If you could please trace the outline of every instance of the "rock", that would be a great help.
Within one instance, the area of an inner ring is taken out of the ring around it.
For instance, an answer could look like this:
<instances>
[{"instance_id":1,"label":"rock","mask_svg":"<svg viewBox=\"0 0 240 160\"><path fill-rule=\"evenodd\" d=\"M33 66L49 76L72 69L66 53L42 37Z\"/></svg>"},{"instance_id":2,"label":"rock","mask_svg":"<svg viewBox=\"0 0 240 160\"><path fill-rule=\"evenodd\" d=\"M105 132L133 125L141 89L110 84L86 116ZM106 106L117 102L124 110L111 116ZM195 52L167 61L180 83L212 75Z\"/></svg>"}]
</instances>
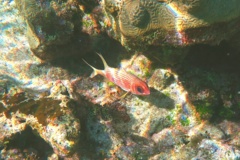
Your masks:
<instances>
[{"instance_id":1,"label":"rock","mask_svg":"<svg viewBox=\"0 0 240 160\"><path fill-rule=\"evenodd\" d=\"M23 159L38 159L37 152L36 150L29 148L30 149L26 149L23 151L19 149L8 149L10 150L3 149L1 152L0 158L3 159L14 159L18 160Z\"/></svg>"},{"instance_id":2,"label":"rock","mask_svg":"<svg viewBox=\"0 0 240 160\"><path fill-rule=\"evenodd\" d=\"M156 144L159 149L164 150L167 148L167 149L172 148L178 144L182 143L184 136L184 132L180 131L182 130L177 129L173 129L165 128L167 129L163 129L161 132L153 134L152 139Z\"/></svg>"},{"instance_id":3,"label":"rock","mask_svg":"<svg viewBox=\"0 0 240 160\"><path fill-rule=\"evenodd\" d=\"M205 138L217 140L221 140L225 138L225 136L221 129L220 129L215 126L211 125L206 122L202 122L201 124L197 125L189 130L188 133L190 143L197 143L203 139Z\"/></svg>"},{"instance_id":4,"label":"rock","mask_svg":"<svg viewBox=\"0 0 240 160\"><path fill-rule=\"evenodd\" d=\"M239 105L240 95L238 94L239 86L240 86L238 82L240 78L239 74L235 71L235 63L233 59L239 59L235 57L230 61L226 58L219 55L221 48L215 49L215 47L210 47L210 50L206 49L206 54L212 56L208 56L202 59L198 55L198 53L192 55L191 58L187 59L184 62L183 66L178 73L180 81L189 94L188 99L192 102L201 118L205 120L214 121L218 120L221 121L224 119L231 120L238 120L239 115L240 113L239 109ZM214 63L216 57L223 58L223 62L218 62ZM230 68L226 67L230 65ZM231 64L234 64L232 67Z\"/></svg>"},{"instance_id":5,"label":"rock","mask_svg":"<svg viewBox=\"0 0 240 160\"><path fill-rule=\"evenodd\" d=\"M89 39L88 35L80 33L81 27L81 21L82 14L78 6L78 1L71 0L61 3L54 0L46 0L39 2L32 0L16 0L16 5L19 11L24 18L27 25L27 36L30 47L34 54L39 58L43 60L50 60L55 59L60 57L64 57L74 55L83 55L91 49L88 47Z\"/></svg>"},{"instance_id":6,"label":"rock","mask_svg":"<svg viewBox=\"0 0 240 160\"><path fill-rule=\"evenodd\" d=\"M3 110L0 117L0 129L2 132L1 139L1 144L3 147L5 142L11 140L16 133L21 132L25 130L27 126L30 126L34 132L46 141L53 148L55 153L62 156L66 156L73 153L75 147L78 143L78 139L80 131L80 127L79 120L75 118L73 113L74 103L67 98L63 98L62 100L55 100L51 98L42 98L38 100L30 99L24 96L24 93L17 93L12 96L8 95L4 95L1 99L2 102L6 102Z\"/></svg>"},{"instance_id":7,"label":"rock","mask_svg":"<svg viewBox=\"0 0 240 160\"><path fill-rule=\"evenodd\" d=\"M214 140L212 140L204 139L201 143L198 148L199 150L196 157L195 155L194 160L199 159L209 158L212 159L224 159L222 158L231 159L238 159L240 158L240 154L239 150L235 150L233 147L226 144L223 144Z\"/></svg>"},{"instance_id":8,"label":"rock","mask_svg":"<svg viewBox=\"0 0 240 160\"><path fill-rule=\"evenodd\" d=\"M19 16L18 12L15 8L15 5L23 5L26 3L16 4L13 2L4 1L1 7L1 12L0 16L3 21L8 21L8 23L1 23L1 28L2 32L1 37L4 41L1 41L0 66L1 77L0 84L0 131L1 129L0 143L1 151L4 147L7 153L12 151L7 148L13 144L12 148L18 150L17 146L13 143L18 134L25 132L30 127L34 133L42 140L49 144L52 149L59 155L64 156L70 155L75 151L75 147L79 144L80 123L74 112L76 105L70 97L69 90L65 86L68 82L62 80L69 76L69 80L73 74L69 74L66 69L63 69L59 67L50 67L50 65L46 63L41 63L32 53L27 42L25 35L27 27L23 19ZM23 9L22 11L28 15L28 11ZM40 4L34 2L33 7ZM39 143L39 141L35 136L36 142ZM31 5L29 0L27 6ZM27 147L23 144L22 148ZM42 149L38 147L38 151Z\"/></svg>"},{"instance_id":9,"label":"rock","mask_svg":"<svg viewBox=\"0 0 240 160\"><path fill-rule=\"evenodd\" d=\"M90 115L89 118L94 115L100 116L101 125L97 127L95 123L90 121L85 125L90 127L89 131L93 132L93 128L100 132L97 137L93 136L96 134L91 135L92 139L97 142L105 141L105 145L108 145L114 152L115 156L125 155L129 158L133 158L134 156L145 157L149 157L162 147L153 146L154 140L151 139L152 135L156 135L158 133L164 133L164 130L168 130L173 126L181 126L182 130L186 129L197 124L195 109L186 100L186 94L182 89L181 85L179 84L176 76L169 70L156 69L152 76L148 80L149 84L153 89L151 95L147 97L136 96L134 95L129 95L122 99L119 97L123 93L117 89L113 90L114 86L110 86L105 82L101 82L102 77L89 78L85 78L78 80L73 83L75 90L81 100L81 96L95 106L87 104ZM151 68L146 57L142 55L134 55L134 61L131 67L127 64L132 64L132 59L123 61L121 66L125 69L132 73L145 73L144 70L151 71ZM182 140L182 136L184 133L176 129L172 137L178 137L175 135L179 135L180 139L177 143ZM113 146L107 143L110 139L114 139L114 144L117 143L119 149L112 148ZM120 135L125 137L124 140L118 138L114 138L109 135ZM143 149L138 148L143 144L147 147ZM124 148L131 151L130 153L125 153ZM126 141L126 138L129 145L122 143L122 141ZM164 82L159 84L159 79ZM144 79L149 74L145 74ZM107 130L107 135L103 130ZM114 156L111 152L110 157ZM145 68L140 66L144 64ZM166 141L170 139L167 137ZM104 153L108 151L105 149ZM102 102L106 102L103 105ZM116 110L113 112L110 110ZM183 134L177 134L180 132Z\"/></svg>"},{"instance_id":10,"label":"rock","mask_svg":"<svg viewBox=\"0 0 240 160\"><path fill-rule=\"evenodd\" d=\"M223 122L219 124L220 129L221 128L225 135L225 141L232 145L239 147L240 145L239 130L240 132L240 124L238 123L233 122L225 120Z\"/></svg>"}]
</instances>

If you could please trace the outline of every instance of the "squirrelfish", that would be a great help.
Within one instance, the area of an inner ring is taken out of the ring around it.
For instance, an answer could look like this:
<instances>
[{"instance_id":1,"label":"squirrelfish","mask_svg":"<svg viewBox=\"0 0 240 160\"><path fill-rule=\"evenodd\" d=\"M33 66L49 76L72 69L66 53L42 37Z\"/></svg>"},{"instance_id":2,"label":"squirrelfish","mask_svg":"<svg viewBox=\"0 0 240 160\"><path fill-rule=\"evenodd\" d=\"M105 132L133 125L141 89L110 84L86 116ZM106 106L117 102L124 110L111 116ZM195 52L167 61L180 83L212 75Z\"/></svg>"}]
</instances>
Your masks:
<instances>
[{"instance_id":1,"label":"squirrelfish","mask_svg":"<svg viewBox=\"0 0 240 160\"><path fill-rule=\"evenodd\" d=\"M146 83L136 76L132 74L127 72L123 69L112 68L108 66L108 65L105 60L101 54L98 54L102 61L104 65L104 70L99 70L92 66L84 60L83 61L93 69L93 73L89 76L92 78L97 75L101 75L107 78L107 79L115 84L124 90L133 94L140 95L149 95L150 93L150 91L148 86Z\"/></svg>"}]
</instances>

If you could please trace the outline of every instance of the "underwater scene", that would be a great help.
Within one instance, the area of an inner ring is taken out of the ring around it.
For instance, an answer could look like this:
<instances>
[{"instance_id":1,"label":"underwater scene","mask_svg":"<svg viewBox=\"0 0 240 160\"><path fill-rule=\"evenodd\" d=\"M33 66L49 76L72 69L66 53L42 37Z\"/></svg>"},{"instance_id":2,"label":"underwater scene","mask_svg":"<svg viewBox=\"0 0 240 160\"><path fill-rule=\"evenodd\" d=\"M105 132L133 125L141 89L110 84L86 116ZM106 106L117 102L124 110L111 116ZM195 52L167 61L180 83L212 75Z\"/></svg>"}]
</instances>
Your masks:
<instances>
[{"instance_id":1,"label":"underwater scene","mask_svg":"<svg viewBox=\"0 0 240 160\"><path fill-rule=\"evenodd\" d=\"M0 0L0 160L240 160L240 8L240 1L231 0L92 0Z\"/></svg>"}]
</instances>

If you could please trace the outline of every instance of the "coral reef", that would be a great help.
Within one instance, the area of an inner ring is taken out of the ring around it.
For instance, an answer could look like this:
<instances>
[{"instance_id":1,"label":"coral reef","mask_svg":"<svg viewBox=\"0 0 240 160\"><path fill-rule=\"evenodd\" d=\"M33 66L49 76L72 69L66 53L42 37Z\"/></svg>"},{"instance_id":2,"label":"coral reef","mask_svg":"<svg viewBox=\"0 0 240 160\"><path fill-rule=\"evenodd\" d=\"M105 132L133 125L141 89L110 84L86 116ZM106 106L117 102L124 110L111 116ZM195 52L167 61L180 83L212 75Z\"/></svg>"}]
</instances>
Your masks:
<instances>
[{"instance_id":1,"label":"coral reef","mask_svg":"<svg viewBox=\"0 0 240 160\"><path fill-rule=\"evenodd\" d=\"M215 28L214 25L219 23L232 21L236 24L238 24L233 21L239 17L240 13L237 9L240 3L232 1L233 5L226 5L225 1L218 2L219 7L215 6L215 2L208 3L207 0L190 2L191 1L179 1L175 0L171 1L143 0L126 0L117 3L110 0L104 0L103 5L108 15L112 17L112 23L117 25L120 27L116 27L116 34L120 34L127 39L135 40L139 42L144 41L144 39L153 33L158 34L154 42L154 36L151 43L146 43L149 45L159 43L168 43L178 45L185 45L202 42L207 43L222 40L225 36L220 37L217 32L224 32L226 28L224 27L219 27L220 29L212 33L209 33ZM197 33L200 31L202 35L200 38ZM228 36L232 36L232 30L230 33ZM139 36L138 40L133 37ZM119 9L115 9L114 13L112 7ZM224 13L220 12L223 10L227 11ZM119 12L117 17L116 11ZM117 31L118 28L120 32Z\"/></svg>"},{"instance_id":2,"label":"coral reef","mask_svg":"<svg viewBox=\"0 0 240 160\"><path fill-rule=\"evenodd\" d=\"M188 46L201 43L214 45L219 43L223 40L237 39L233 37L238 31L239 18L240 14L238 8L240 4L239 2L232 1L227 4L224 0L218 1L213 1L209 4L206 0L196 1L180 1L176 0L170 1L144 0L125 0L121 1L107 0L103 0L102 5L108 18L112 25L111 25L114 32L111 32L113 37L119 41L126 47L131 50L146 51L151 51L157 54L161 50L160 52L166 52L161 54L162 62L169 63L174 63L178 62L183 58L173 60L172 56L176 56L179 52L176 50L182 50L182 51L179 57L184 57L188 51L183 49ZM222 10L226 11L223 14Z\"/></svg>"},{"instance_id":3,"label":"coral reef","mask_svg":"<svg viewBox=\"0 0 240 160\"><path fill-rule=\"evenodd\" d=\"M236 26L239 22L239 2L233 1L227 2L219 1L220 8L212 5L216 4L205 0L188 1L126 0L105 0L101 1L93 0L35 0L0 0L0 28L1 32L0 53L0 159L149 159L153 160L164 159L240 159L240 153L239 92L240 88L239 63L240 58L238 34L234 35L239 30ZM110 66L123 69L137 76L148 84L152 93L148 96L140 96L132 94L126 94L122 89L100 77L88 78L92 70L81 59L82 57L96 68L103 68L98 56L91 51L102 53ZM171 65L179 59L183 63L176 65ZM224 39L229 40L233 34L235 38L228 41L221 41ZM221 42L218 46L209 46ZM196 43L207 43L211 45L205 45ZM186 50L190 53L186 57ZM218 12L222 10L227 12Z\"/></svg>"}]
</instances>

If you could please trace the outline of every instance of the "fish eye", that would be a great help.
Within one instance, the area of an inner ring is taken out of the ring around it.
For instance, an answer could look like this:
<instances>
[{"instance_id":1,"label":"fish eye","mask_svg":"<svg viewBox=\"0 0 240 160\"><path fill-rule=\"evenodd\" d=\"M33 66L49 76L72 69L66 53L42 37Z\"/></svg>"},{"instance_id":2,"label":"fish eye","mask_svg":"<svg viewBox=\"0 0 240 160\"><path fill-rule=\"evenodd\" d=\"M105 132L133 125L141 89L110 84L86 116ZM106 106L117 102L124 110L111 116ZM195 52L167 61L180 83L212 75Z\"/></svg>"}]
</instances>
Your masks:
<instances>
[{"instance_id":1,"label":"fish eye","mask_svg":"<svg viewBox=\"0 0 240 160\"><path fill-rule=\"evenodd\" d=\"M141 86L137 86L137 88L136 88L139 93L143 93L144 91L142 87Z\"/></svg>"}]
</instances>

